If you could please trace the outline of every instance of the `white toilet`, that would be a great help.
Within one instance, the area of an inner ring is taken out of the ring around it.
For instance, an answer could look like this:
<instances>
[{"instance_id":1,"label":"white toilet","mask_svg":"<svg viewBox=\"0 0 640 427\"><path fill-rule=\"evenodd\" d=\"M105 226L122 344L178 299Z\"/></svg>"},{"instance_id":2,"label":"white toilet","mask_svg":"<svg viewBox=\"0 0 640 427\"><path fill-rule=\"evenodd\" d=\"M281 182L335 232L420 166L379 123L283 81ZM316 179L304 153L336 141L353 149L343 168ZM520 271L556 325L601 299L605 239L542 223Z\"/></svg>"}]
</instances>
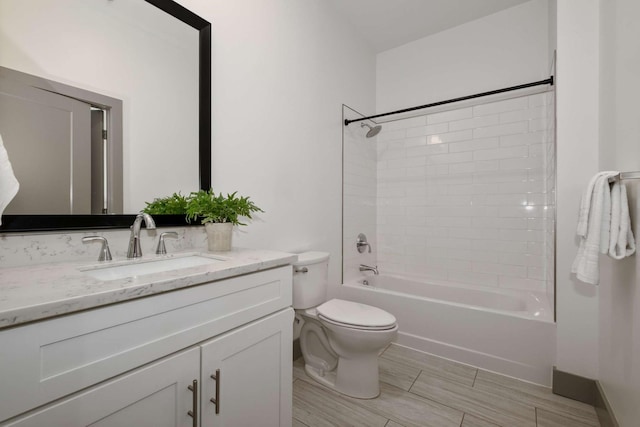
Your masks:
<instances>
[{"instance_id":1,"label":"white toilet","mask_svg":"<svg viewBox=\"0 0 640 427\"><path fill-rule=\"evenodd\" d=\"M329 254L322 252L307 252L298 255L298 261L294 263L293 288L293 307L296 312L296 319L302 322L300 333L300 344L305 364L305 372L315 380L328 387L346 395L358 398L376 398L379 394L378 353L395 338L398 328L395 317L389 313L378 308L358 303L336 299L326 301L328 278L328 264Z\"/></svg>"}]
</instances>

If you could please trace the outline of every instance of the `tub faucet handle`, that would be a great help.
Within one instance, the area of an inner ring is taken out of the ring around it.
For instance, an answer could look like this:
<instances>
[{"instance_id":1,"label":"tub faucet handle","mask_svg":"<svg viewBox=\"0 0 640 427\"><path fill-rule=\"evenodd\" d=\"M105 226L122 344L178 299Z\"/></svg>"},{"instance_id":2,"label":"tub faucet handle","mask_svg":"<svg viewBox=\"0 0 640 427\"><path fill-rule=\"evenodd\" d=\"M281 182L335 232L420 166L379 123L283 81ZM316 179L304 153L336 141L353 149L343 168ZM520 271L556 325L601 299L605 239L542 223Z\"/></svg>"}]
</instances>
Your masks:
<instances>
[{"instance_id":1,"label":"tub faucet handle","mask_svg":"<svg viewBox=\"0 0 640 427\"><path fill-rule=\"evenodd\" d=\"M368 247L368 253L371 253L372 249L371 250L371 245L367 242L367 238L365 234L361 233L360 233L357 238L356 243L356 247L359 253L364 253L366 247Z\"/></svg>"}]
</instances>

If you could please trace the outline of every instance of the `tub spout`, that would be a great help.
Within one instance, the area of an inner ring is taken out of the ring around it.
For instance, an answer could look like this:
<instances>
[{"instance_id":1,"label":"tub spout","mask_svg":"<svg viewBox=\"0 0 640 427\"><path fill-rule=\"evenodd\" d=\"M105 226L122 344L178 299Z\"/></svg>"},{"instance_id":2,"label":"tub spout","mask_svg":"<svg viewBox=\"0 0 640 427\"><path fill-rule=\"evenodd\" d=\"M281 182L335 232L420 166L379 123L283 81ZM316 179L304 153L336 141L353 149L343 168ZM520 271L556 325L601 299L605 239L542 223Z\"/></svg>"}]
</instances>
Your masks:
<instances>
[{"instance_id":1,"label":"tub spout","mask_svg":"<svg viewBox=\"0 0 640 427\"><path fill-rule=\"evenodd\" d=\"M371 271L375 274L373 275L378 275L379 273L377 266L374 267L362 264L360 264L359 269L362 272L367 271Z\"/></svg>"}]
</instances>

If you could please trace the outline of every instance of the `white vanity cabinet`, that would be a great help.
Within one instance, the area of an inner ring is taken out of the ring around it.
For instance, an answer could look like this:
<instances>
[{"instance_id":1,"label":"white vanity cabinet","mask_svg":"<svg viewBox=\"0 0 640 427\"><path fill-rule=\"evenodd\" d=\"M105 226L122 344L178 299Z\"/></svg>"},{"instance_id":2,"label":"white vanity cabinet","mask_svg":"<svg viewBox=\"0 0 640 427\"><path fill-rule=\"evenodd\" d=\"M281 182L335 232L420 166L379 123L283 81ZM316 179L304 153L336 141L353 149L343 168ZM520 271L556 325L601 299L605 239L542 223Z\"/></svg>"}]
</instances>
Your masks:
<instances>
[{"instance_id":1,"label":"white vanity cabinet","mask_svg":"<svg viewBox=\"0 0 640 427\"><path fill-rule=\"evenodd\" d=\"M291 266L287 265L81 312L0 330L0 426L49 426L53 427L94 426L289 426L291 422L292 349ZM216 383L219 414L210 398L216 398ZM197 379L197 402L192 392ZM218 371L216 380L210 377Z\"/></svg>"}]
</instances>

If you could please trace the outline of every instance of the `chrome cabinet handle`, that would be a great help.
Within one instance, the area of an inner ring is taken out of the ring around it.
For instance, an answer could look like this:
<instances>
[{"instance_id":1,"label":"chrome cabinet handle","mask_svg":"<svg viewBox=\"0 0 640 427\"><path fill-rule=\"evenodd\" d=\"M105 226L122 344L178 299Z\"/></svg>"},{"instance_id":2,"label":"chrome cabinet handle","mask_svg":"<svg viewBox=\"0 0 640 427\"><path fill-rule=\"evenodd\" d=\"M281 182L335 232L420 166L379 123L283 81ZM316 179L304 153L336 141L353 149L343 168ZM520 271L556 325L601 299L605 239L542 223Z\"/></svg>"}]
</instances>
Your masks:
<instances>
[{"instance_id":1,"label":"chrome cabinet handle","mask_svg":"<svg viewBox=\"0 0 640 427\"><path fill-rule=\"evenodd\" d=\"M220 382L221 376L220 369L217 369L215 374L210 375L210 379L211 378L215 381L216 381L215 393L215 397L210 399L210 403L211 401L215 406L215 414L219 414L220 410Z\"/></svg>"},{"instance_id":2,"label":"chrome cabinet handle","mask_svg":"<svg viewBox=\"0 0 640 427\"><path fill-rule=\"evenodd\" d=\"M294 271L296 273L308 273L308 269L307 267L303 267L301 268L295 268Z\"/></svg>"},{"instance_id":3,"label":"chrome cabinet handle","mask_svg":"<svg viewBox=\"0 0 640 427\"><path fill-rule=\"evenodd\" d=\"M82 238L82 242L98 241L102 241L102 245L98 259L98 261L111 261L112 259L107 239L101 236L88 236Z\"/></svg>"},{"instance_id":4,"label":"chrome cabinet handle","mask_svg":"<svg viewBox=\"0 0 640 427\"><path fill-rule=\"evenodd\" d=\"M193 399L192 404L193 410L188 410L188 415L192 417L193 421L192 426L197 427L198 423L198 380L194 378L192 385L188 385L188 389L193 392Z\"/></svg>"}]
</instances>

